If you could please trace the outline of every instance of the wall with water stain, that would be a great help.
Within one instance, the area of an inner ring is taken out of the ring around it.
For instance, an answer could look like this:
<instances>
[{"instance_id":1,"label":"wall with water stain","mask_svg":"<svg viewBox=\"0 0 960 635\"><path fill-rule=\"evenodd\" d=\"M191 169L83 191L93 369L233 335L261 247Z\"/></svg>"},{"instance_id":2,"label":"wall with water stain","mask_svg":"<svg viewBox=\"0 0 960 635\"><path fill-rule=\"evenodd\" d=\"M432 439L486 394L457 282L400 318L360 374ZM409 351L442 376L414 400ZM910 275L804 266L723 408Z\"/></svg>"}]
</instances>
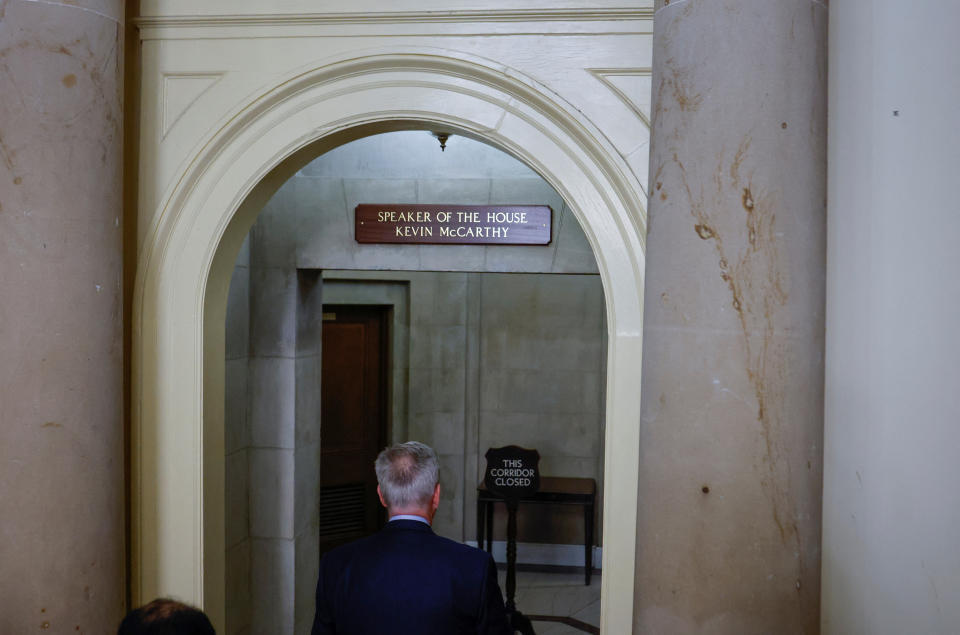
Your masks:
<instances>
[{"instance_id":1,"label":"wall with water stain","mask_svg":"<svg viewBox=\"0 0 960 635\"><path fill-rule=\"evenodd\" d=\"M651 173L643 368L636 629L641 632L760 633L813 633L818 631L825 238L826 7L810 0L771 3L760 0L662 1L655 16Z\"/></svg>"},{"instance_id":2,"label":"wall with water stain","mask_svg":"<svg viewBox=\"0 0 960 635\"><path fill-rule=\"evenodd\" d=\"M118 0L81 1L65 3L1 0L0 5L0 572L0 633L113 633L122 615L124 596L124 555L121 299L121 88L123 3Z\"/></svg>"}]
</instances>

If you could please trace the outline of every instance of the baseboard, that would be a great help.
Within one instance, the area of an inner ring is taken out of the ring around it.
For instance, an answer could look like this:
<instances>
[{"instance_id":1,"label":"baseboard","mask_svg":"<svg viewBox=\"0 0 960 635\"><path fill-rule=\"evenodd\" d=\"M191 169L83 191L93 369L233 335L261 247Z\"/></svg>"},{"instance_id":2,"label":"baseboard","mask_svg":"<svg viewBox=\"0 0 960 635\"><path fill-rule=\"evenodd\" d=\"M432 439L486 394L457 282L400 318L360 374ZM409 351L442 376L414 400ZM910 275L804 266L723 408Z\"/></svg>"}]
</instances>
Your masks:
<instances>
[{"instance_id":1,"label":"baseboard","mask_svg":"<svg viewBox=\"0 0 960 635\"><path fill-rule=\"evenodd\" d=\"M584 545L565 544L524 543L520 542L517 545L517 563L524 565L567 566L584 567ZM495 562L500 563L506 563L506 541L492 541L492 551ZM602 547L593 546L593 568L602 570ZM476 547L477 541L465 541L468 545Z\"/></svg>"}]
</instances>

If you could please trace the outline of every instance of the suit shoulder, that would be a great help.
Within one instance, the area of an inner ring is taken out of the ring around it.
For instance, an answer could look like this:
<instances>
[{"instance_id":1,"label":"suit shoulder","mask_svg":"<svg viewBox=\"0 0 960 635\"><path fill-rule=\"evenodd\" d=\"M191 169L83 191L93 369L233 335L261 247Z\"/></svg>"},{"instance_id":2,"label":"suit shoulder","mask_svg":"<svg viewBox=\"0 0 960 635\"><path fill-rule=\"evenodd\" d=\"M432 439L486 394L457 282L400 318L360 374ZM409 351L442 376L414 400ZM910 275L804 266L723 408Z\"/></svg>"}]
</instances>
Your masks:
<instances>
[{"instance_id":1,"label":"suit shoulder","mask_svg":"<svg viewBox=\"0 0 960 635\"><path fill-rule=\"evenodd\" d=\"M358 551L362 552L365 549L369 547L377 535L373 534L335 547L324 553L321 559L321 566L328 566L343 563L350 560Z\"/></svg>"},{"instance_id":2,"label":"suit shoulder","mask_svg":"<svg viewBox=\"0 0 960 635\"><path fill-rule=\"evenodd\" d=\"M450 554L469 561L485 565L491 557L487 552L472 546L461 543L445 537L433 535L438 542L439 546Z\"/></svg>"}]
</instances>

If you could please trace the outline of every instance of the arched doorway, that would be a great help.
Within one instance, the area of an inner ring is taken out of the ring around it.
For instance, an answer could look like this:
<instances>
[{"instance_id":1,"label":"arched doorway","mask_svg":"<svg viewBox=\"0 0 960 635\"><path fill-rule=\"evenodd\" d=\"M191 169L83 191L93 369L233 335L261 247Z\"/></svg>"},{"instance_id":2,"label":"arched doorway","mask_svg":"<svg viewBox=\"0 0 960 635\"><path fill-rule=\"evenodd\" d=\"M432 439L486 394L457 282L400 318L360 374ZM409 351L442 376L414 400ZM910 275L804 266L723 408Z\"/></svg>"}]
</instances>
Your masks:
<instances>
[{"instance_id":1,"label":"arched doorway","mask_svg":"<svg viewBox=\"0 0 960 635\"><path fill-rule=\"evenodd\" d=\"M606 632L630 632L633 616L644 234L642 190L622 158L588 120L543 87L513 71L475 59L469 61L410 51L373 54L332 62L278 82L260 97L245 104L205 137L187 165L181 167L144 236L139 257L134 305L133 414L133 506L134 602L169 593L203 605L217 623L223 622L224 532L223 432L224 320L227 287L238 246L265 201L302 163L345 142L379 132L443 126L480 139L516 156L540 173L570 204L594 250L605 290L609 337L606 427L604 545L611 557L602 582L602 626Z\"/></svg>"}]
</instances>

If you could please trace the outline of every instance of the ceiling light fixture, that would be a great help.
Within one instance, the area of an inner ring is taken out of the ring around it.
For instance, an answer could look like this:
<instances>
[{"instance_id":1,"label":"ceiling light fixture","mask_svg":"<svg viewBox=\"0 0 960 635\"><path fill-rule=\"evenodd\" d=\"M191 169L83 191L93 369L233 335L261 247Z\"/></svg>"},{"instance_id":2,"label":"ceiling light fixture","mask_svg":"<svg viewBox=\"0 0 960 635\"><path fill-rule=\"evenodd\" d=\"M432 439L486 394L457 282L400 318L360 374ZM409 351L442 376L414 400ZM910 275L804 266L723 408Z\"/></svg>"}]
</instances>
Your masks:
<instances>
[{"instance_id":1,"label":"ceiling light fixture","mask_svg":"<svg viewBox=\"0 0 960 635\"><path fill-rule=\"evenodd\" d=\"M445 151L447 141L452 134L447 132L432 132L431 135L438 139L442 152Z\"/></svg>"}]
</instances>

